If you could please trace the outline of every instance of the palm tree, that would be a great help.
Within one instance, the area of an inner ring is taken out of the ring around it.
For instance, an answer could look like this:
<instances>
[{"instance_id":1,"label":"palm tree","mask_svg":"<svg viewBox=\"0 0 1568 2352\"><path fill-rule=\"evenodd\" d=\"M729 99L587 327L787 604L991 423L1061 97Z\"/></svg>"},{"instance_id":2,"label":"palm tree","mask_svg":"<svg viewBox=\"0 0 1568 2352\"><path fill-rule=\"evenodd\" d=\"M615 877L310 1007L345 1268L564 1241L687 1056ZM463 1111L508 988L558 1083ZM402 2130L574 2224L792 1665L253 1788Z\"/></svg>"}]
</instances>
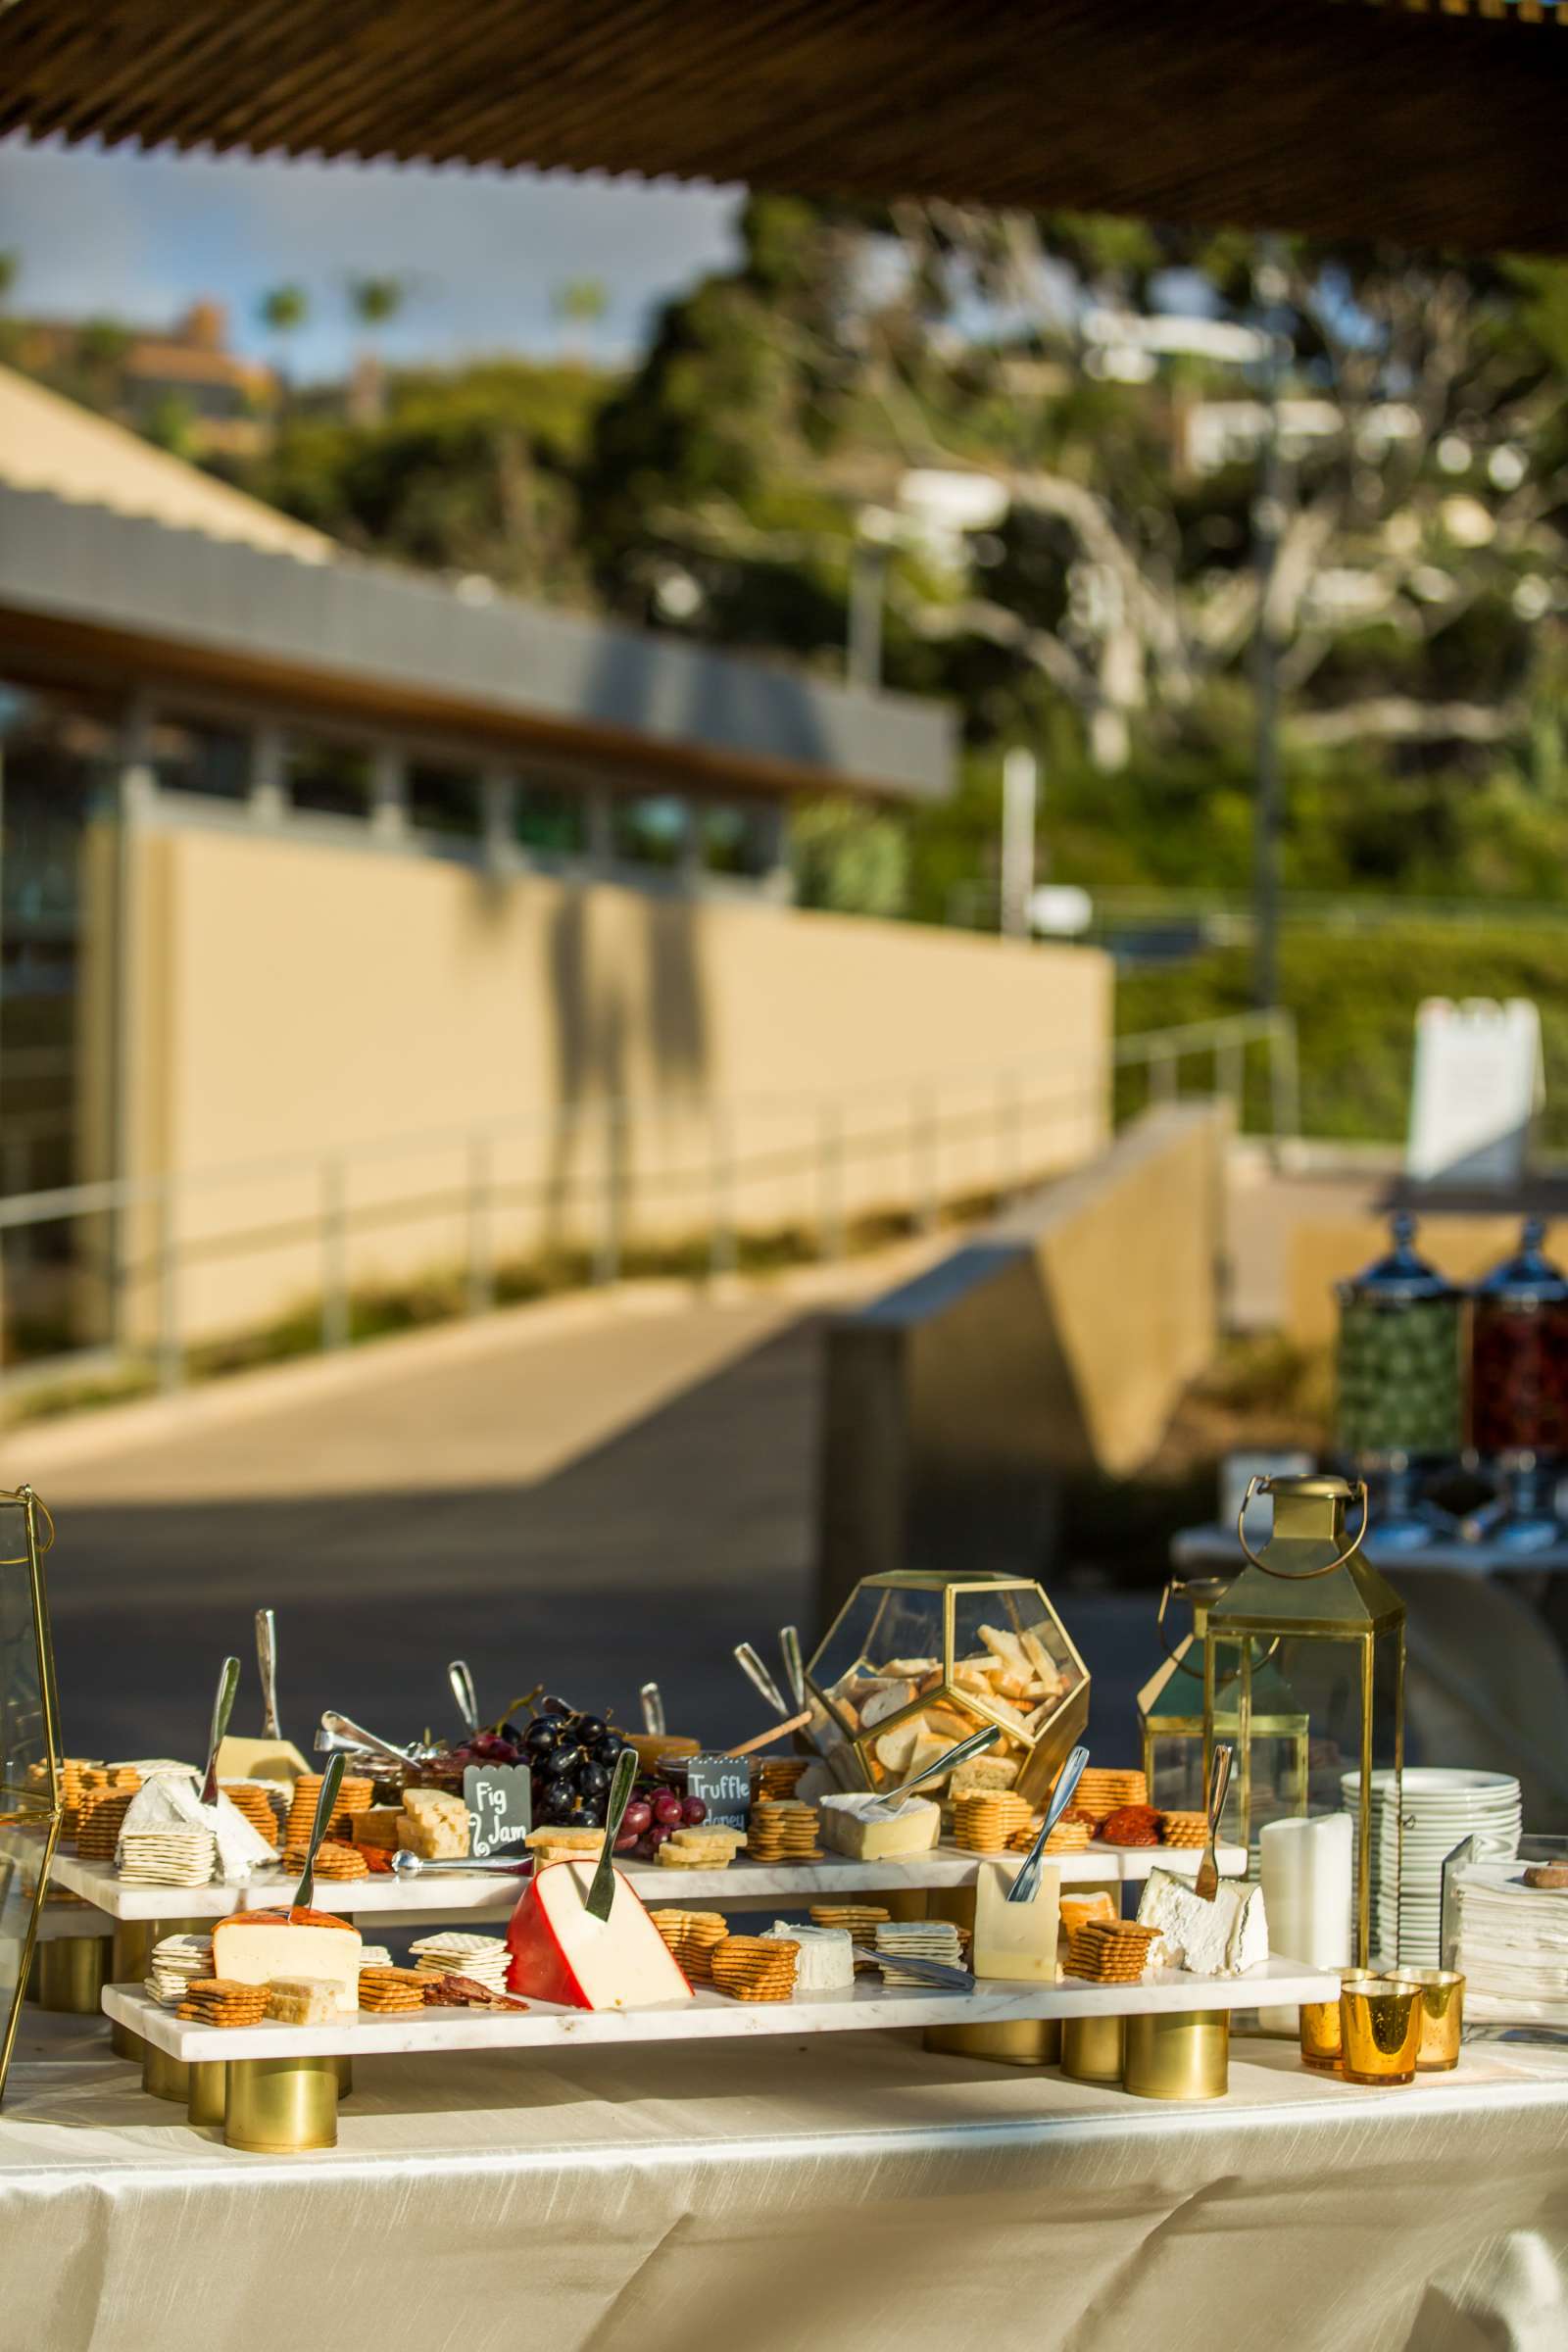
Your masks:
<instances>
[{"instance_id":1,"label":"palm tree","mask_svg":"<svg viewBox=\"0 0 1568 2352\"><path fill-rule=\"evenodd\" d=\"M348 279L349 305L362 329L370 336L378 335L402 312L410 291L409 279L400 274L361 274ZM380 423L385 408L384 370L380 353L368 347L357 362L351 404L361 422Z\"/></svg>"},{"instance_id":2,"label":"palm tree","mask_svg":"<svg viewBox=\"0 0 1568 2352\"><path fill-rule=\"evenodd\" d=\"M603 318L608 308L608 291L602 280L584 277L566 281L558 287L553 298L553 308L564 328L564 350L585 366L593 330Z\"/></svg>"},{"instance_id":3,"label":"palm tree","mask_svg":"<svg viewBox=\"0 0 1568 2352\"><path fill-rule=\"evenodd\" d=\"M274 368L280 390L280 407L286 397L289 382L284 354L288 341L305 323L309 316L310 304L306 290L298 284L290 282L277 285L264 294L258 307L262 324L277 341Z\"/></svg>"}]
</instances>

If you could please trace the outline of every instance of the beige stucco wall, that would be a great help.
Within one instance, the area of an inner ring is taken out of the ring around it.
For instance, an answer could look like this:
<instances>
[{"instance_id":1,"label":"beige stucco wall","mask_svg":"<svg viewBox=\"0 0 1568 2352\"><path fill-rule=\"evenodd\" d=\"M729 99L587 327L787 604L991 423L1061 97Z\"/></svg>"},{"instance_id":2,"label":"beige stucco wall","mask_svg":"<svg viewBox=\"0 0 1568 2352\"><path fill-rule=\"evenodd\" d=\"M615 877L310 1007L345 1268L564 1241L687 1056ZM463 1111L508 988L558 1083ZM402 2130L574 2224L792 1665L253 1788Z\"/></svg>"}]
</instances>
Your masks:
<instances>
[{"instance_id":1,"label":"beige stucco wall","mask_svg":"<svg viewBox=\"0 0 1568 2352\"><path fill-rule=\"evenodd\" d=\"M127 854L129 909L119 1016L125 1038L124 1130L129 1173L193 1176L259 1160L278 1163L248 1178L185 1187L177 1212L177 1313L185 1339L237 1330L287 1309L323 1287L318 1206L340 1182L347 1204L346 1271L356 1285L461 1266L480 1221L497 1261L556 1244L591 1245L603 1230L607 1165L625 1244L705 1233L716 1202L740 1230L762 1232L977 1193L1088 1158L1104 1140L1112 977L1095 951L1035 948L933 930L808 914L738 899L668 897L532 876L494 880L452 862L192 827L132 833ZM156 1308L151 1216L128 1219L130 1328L147 1337ZM442 1139L395 1151L390 1138Z\"/></svg>"}]
</instances>

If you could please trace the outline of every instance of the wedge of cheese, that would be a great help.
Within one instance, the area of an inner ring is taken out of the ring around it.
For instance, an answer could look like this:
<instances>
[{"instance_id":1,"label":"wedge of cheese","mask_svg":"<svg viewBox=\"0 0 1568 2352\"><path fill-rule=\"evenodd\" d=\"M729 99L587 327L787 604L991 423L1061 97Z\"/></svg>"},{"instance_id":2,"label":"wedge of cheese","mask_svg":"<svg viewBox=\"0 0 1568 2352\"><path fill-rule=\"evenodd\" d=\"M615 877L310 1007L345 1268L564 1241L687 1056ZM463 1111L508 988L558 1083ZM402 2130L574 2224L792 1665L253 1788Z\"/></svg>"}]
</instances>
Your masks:
<instances>
[{"instance_id":1,"label":"wedge of cheese","mask_svg":"<svg viewBox=\"0 0 1568 2352\"><path fill-rule=\"evenodd\" d=\"M910 1797L896 1809L877 1796L862 1792L825 1794L820 1801L821 1837L830 1849L862 1860L909 1860L932 1849L938 1841L941 1824L940 1806L926 1798Z\"/></svg>"},{"instance_id":2,"label":"wedge of cheese","mask_svg":"<svg viewBox=\"0 0 1568 2352\"><path fill-rule=\"evenodd\" d=\"M587 1911L586 1900L595 1873L594 1863L562 1861L538 1870L514 1909L508 1936L512 1955L507 1983L514 1993L564 2006L596 2011L627 2010L694 1999L692 1989L633 1887L616 1872L609 1920L601 1921Z\"/></svg>"},{"instance_id":3,"label":"wedge of cheese","mask_svg":"<svg viewBox=\"0 0 1568 2352\"><path fill-rule=\"evenodd\" d=\"M233 1915L217 1922L213 1931L214 1973L218 1978L260 1986L284 1979L312 1979L330 1984L339 2013L357 2016L359 2005L359 1976L363 1943L359 1930L348 1921L328 1913L298 1907L290 1910L261 1910Z\"/></svg>"},{"instance_id":4,"label":"wedge of cheese","mask_svg":"<svg viewBox=\"0 0 1568 2352\"><path fill-rule=\"evenodd\" d=\"M972 1964L975 1977L1014 1982L1054 1984L1057 1972L1057 1936L1059 1913L1059 1868L1043 1865L1035 1895L1031 1901L1014 1903L1006 1899L1023 1860L982 1862L977 1883Z\"/></svg>"},{"instance_id":5,"label":"wedge of cheese","mask_svg":"<svg viewBox=\"0 0 1568 2352\"><path fill-rule=\"evenodd\" d=\"M1150 1949L1147 1963L1207 1977L1234 1977L1267 1960L1270 1953L1262 1888L1234 1881L1221 1881L1213 1902L1198 1898L1191 1886L1158 1869L1152 1869L1137 1912L1140 1924L1159 1929L1159 1938Z\"/></svg>"}]
</instances>

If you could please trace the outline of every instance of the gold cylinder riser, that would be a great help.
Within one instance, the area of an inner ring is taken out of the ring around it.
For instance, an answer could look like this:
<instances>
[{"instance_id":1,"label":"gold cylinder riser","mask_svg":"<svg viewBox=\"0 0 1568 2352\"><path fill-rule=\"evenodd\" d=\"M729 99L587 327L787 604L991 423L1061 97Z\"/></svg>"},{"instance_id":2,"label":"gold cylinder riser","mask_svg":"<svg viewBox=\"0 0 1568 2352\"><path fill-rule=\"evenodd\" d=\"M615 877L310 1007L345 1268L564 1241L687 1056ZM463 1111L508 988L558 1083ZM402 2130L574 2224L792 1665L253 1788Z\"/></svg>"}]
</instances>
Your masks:
<instances>
[{"instance_id":1,"label":"gold cylinder riser","mask_svg":"<svg viewBox=\"0 0 1568 2352\"><path fill-rule=\"evenodd\" d=\"M285 2154L329 2148L335 2145L338 2077L336 2061L326 2058L230 2060L227 2065L225 2141L231 2147L260 2154Z\"/></svg>"},{"instance_id":2,"label":"gold cylinder riser","mask_svg":"<svg viewBox=\"0 0 1568 2352\"><path fill-rule=\"evenodd\" d=\"M109 1936L86 1936L53 1938L36 1946L38 2000L41 2009L58 2013L96 2015L100 2012L102 1990L110 1979L112 1944Z\"/></svg>"},{"instance_id":3,"label":"gold cylinder riser","mask_svg":"<svg viewBox=\"0 0 1568 2352\"><path fill-rule=\"evenodd\" d=\"M219 2060L189 2064L188 2072L187 2120L194 2127L222 2127L226 2121L227 2064Z\"/></svg>"},{"instance_id":4,"label":"gold cylinder riser","mask_svg":"<svg viewBox=\"0 0 1568 2352\"><path fill-rule=\"evenodd\" d=\"M1130 2094L1147 2098L1177 2100L1213 2100L1227 2095L1229 2014L1221 2009L1134 2015L1127 2019L1123 2085Z\"/></svg>"},{"instance_id":5,"label":"gold cylinder riser","mask_svg":"<svg viewBox=\"0 0 1568 2352\"><path fill-rule=\"evenodd\" d=\"M185 2106L189 2101L191 2069L188 2063L174 2058L145 2040L141 2047L142 2088L149 2095Z\"/></svg>"},{"instance_id":6,"label":"gold cylinder riser","mask_svg":"<svg viewBox=\"0 0 1568 2352\"><path fill-rule=\"evenodd\" d=\"M1005 2020L985 2024L927 2028L923 2046L933 2053L967 2057L1015 2066L1047 2066L1060 2062L1062 2034L1059 2020Z\"/></svg>"},{"instance_id":7,"label":"gold cylinder riser","mask_svg":"<svg viewBox=\"0 0 1568 2352\"><path fill-rule=\"evenodd\" d=\"M1094 2015L1062 2021L1061 2072L1071 2080L1096 2085L1121 2087L1123 2070L1126 2021L1120 2016Z\"/></svg>"}]
</instances>

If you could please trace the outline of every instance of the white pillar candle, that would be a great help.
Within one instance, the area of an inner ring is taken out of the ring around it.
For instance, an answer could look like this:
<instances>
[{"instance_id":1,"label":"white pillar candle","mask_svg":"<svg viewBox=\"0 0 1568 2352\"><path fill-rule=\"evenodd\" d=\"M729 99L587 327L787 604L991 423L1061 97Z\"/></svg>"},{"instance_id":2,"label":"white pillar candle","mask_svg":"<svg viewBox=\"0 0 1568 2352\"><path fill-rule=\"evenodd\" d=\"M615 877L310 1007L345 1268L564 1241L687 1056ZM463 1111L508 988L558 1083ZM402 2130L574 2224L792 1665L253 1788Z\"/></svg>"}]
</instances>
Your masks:
<instances>
[{"instance_id":1,"label":"white pillar candle","mask_svg":"<svg viewBox=\"0 0 1568 2352\"><path fill-rule=\"evenodd\" d=\"M1271 1951L1317 1968L1338 1968L1350 1963L1352 1932L1352 1820L1346 1812L1303 1818L1285 1818L1263 1825L1259 1836L1260 1873ZM1297 2030L1298 2012L1293 2008L1262 2011L1264 2031L1292 2034Z\"/></svg>"}]
</instances>

